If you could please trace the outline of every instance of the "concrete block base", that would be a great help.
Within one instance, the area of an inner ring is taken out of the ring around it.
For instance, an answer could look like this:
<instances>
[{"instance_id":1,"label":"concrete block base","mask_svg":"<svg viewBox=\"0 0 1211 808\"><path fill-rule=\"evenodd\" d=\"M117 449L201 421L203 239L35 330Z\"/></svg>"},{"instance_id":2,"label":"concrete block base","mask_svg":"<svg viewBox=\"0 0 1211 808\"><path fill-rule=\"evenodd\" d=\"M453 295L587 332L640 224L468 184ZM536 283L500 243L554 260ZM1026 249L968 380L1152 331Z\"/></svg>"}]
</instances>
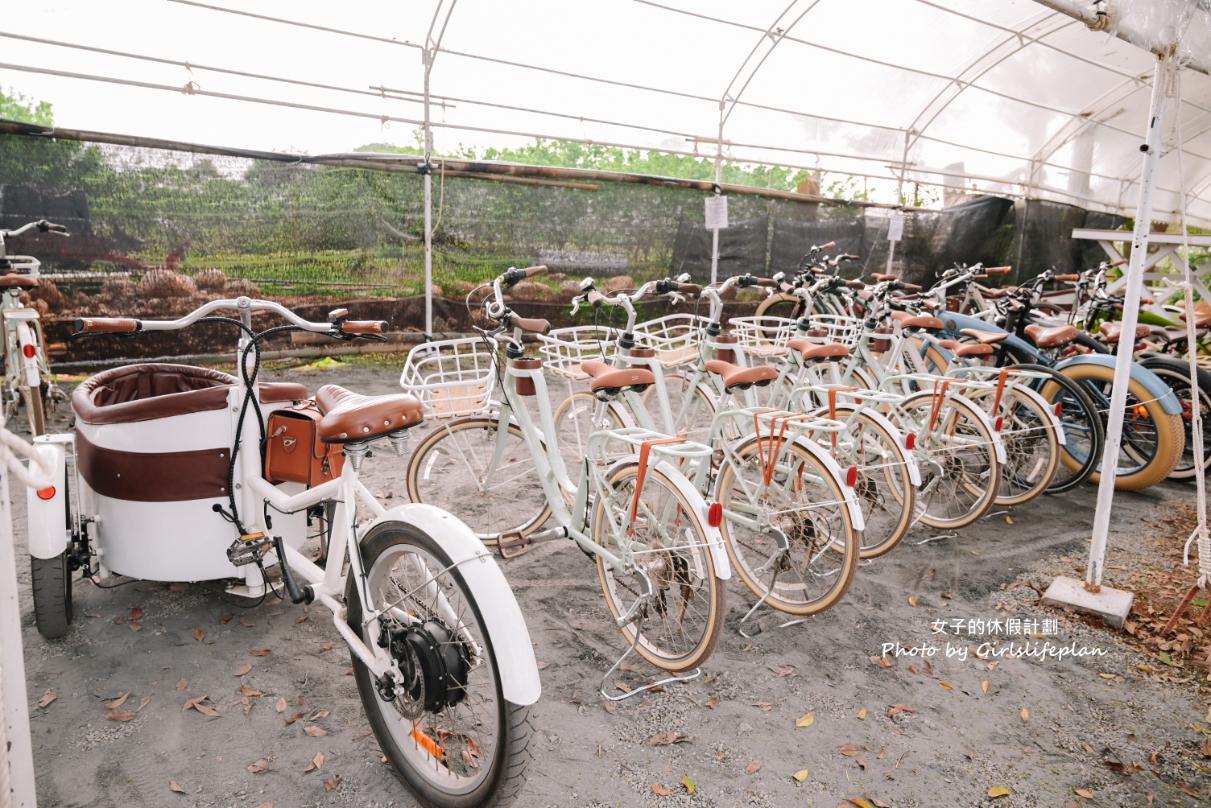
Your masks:
<instances>
[{"instance_id":1,"label":"concrete block base","mask_svg":"<svg viewBox=\"0 0 1211 808\"><path fill-rule=\"evenodd\" d=\"M1100 616L1109 626L1122 627L1130 612L1134 597L1132 592L1102 586L1099 592L1093 593L1086 590L1084 581L1064 576L1055 579L1049 587L1043 597L1043 603L1048 605L1063 606Z\"/></svg>"}]
</instances>

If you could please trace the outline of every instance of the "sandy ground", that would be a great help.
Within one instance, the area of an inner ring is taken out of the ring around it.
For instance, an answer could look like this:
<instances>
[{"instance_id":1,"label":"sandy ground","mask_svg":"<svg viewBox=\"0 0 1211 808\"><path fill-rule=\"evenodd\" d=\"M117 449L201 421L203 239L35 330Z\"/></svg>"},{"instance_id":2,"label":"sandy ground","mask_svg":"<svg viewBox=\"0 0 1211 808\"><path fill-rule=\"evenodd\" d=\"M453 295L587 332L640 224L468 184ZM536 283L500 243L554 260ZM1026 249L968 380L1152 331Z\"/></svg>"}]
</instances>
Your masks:
<instances>
[{"instance_id":1,"label":"sandy ground","mask_svg":"<svg viewBox=\"0 0 1211 808\"><path fill-rule=\"evenodd\" d=\"M1034 590L1012 584L1018 576L1071 572L1087 541L1093 506L1092 488L1034 502L1010 515L994 515L956 538L917 544L931 534L918 531L890 556L864 566L843 604L805 624L781 629L767 616L763 633L750 642L737 634L735 625L752 600L739 586L731 587L726 631L700 680L610 706L596 694L601 677L624 646L609 622L591 563L568 544L548 544L503 565L528 620L541 668L545 695L533 713L538 733L523 806L833 806L837 804L915 806L1207 805L1211 764L1201 751L1210 716L1193 685L1151 682L1136 666L1146 661L1109 632L1037 607ZM381 758L361 709L347 658L324 611L273 601L254 609L237 608L212 585L176 586L137 582L109 591L76 584L77 621L64 641L45 642L33 628L27 567L19 568L31 703L52 689L56 700L32 710L39 795L44 806L366 806L408 806L414 803ZM943 648L969 649L991 638L934 633L935 621L1059 617L1052 643L1105 653L1064 659L946 658ZM1136 543L1168 504L1193 497L1190 488L1169 486L1117 498L1111 551ZM333 380L369 393L394 390L392 369L357 368L272 374L317 385ZM382 455L372 461L373 486L388 490L402 475L402 460ZM884 642L937 647L938 656L879 659ZM105 702L126 693L133 721L107 722ZM205 694L220 716L182 710L185 700ZM18 558L24 558L24 505L17 502ZM241 684L262 692L245 714ZM682 743L652 745L658 733L683 733ZM317 751L326 757L321 772L303 773ZM255 775L246 768L262 758L269 770ZM327 731L319 738L303 733L310 724ZM149 543L173 538L150 533ZM1009 792L993 800L990 788ZM810 726L795 727L810 712Z\"/></svg>"}]
</instances>

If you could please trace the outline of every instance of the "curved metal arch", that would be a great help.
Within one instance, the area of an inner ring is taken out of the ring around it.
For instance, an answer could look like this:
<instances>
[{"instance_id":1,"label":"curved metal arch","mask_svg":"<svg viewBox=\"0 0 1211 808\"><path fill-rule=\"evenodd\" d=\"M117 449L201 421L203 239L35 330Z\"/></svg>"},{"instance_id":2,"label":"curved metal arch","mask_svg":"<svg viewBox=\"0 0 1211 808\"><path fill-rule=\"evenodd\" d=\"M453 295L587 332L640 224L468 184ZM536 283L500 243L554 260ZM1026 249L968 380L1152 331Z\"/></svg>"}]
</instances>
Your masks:
<instances>
[{"instance_id":1,"label":"curved metal arch","mask_svg":"<svg viewBox=\"0 0 1211 808\"><path fill-rule=\"evenodd\" d=\"M447 30L458 0L450 0L448 8L445 0L438 0L426 36L425 44L422 52L424 120L423 131L426 163L433 149L433 144L431 120L430 83L434 62L441 49L441 43ZM440 28L436 26L444 8L445 12ZM437 35L434 39L434 29L437 29Z\"/></svg>"},{"instance_id":2,"label":"curved metal arch","mask_svg":"<svg viewBox=\"0 0 1211 808\"><path fill-rule=\"evenodd\" d=\"M1035 20L1026 25L1020 30L997 40L991 47L971 61L966 67L956 73L951 82L940 90L922 110L907 128L911 135L908 145L909 150L937 119L969 86L1003 61L1038 39L1055 32L1072 23L1066 18L1061 26L1032 36L1028 33L1061 15L1057 12L1044 12Z\"/></svg>"}]
</instances>

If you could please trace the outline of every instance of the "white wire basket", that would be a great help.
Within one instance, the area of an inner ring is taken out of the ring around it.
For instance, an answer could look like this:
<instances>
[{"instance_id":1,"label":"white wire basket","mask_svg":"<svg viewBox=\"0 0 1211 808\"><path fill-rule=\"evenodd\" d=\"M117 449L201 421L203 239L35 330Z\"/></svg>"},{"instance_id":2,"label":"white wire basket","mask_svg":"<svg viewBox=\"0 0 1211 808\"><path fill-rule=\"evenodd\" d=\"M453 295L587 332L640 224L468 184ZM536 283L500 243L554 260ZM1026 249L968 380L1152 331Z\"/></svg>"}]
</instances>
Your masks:
<instances>
[{"instance_id":1,"label":"white wire basket","mask_svg":"<svg viewBox=\"0 0 1211 808\"><path fill-rule=\"evenodd\" d=\"M479 336L474 337L435 341L420 344L409 351L400 379L401 388L422 401L426 418L448 418L481 413L490 409L497 380L495 361L496 349Z\"/></svg>"},{"instance_id":2,"label":"white wire basket","mask_svg":"<svg viewBox=\"0 0 1211 808\"><path fill-rule=\"evenodd\" d=\"M757 357L767 357L781 355L787 350L787 341L796 334L796 323L794 319L772 316L732 317L729 322L732 334L737 337L738 343L747 355Z\"/></svg>"},{"instance_id":3,"label":"white wire basket","mask_svg":"<svg viewBox=\"0 0 1211 808\"><path fill-rule=\"evenodd\" d=\"M634 331L637 342L641 345L655 349L657 358L665 367L674 367L692 362L698 357L702 334L710 322L709 318L689 313L674 313L637 324Z\"/></svg>"},{"instance_id":4,"label":"white wire basket","mask_svg":"<svg viewBox=\"0 0 1211 808\"><path fill-rule=\"evenodd\" d=\"M862 331L863 324L861 319L847 316L820 314L812 314L810 318L810 328L805 336L810 341L818 344L839 343L851 348L855 346Z\"/></svg>"},{"instance_id":5,"label":"white wire basket","mask_svg":"<svg viewBox=\"0 0 1211 808\"><path fill-rule=\"evenodd\" d=\"M547 334L538 335L544 367L556 374L577 381L589 378L579 367L584 362L590 360L612 361L617 353L617 343L620 333L617 329L598 325L583 325L554 329Z\"/></svg>"}]
</instances>

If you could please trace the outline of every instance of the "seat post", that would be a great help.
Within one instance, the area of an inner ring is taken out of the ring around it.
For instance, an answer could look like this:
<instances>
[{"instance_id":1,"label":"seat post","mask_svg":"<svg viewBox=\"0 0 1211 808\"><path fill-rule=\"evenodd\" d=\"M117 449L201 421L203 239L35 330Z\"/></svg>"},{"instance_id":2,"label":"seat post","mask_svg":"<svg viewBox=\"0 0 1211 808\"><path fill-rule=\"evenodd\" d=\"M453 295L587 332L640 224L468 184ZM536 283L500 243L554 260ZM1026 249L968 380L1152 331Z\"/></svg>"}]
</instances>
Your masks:
<instances>
[{"instance_id":1,"label":"seat post","mask_svg":"<svg viewBox=\"0 0 1211 808\"><path fill-rule=\"evenodd\" d=\"M368 451L368 443L363 441L345 443L342 447L345 455L355 472L360 472L361 465Z\"/></svg>"}]
</instances>

